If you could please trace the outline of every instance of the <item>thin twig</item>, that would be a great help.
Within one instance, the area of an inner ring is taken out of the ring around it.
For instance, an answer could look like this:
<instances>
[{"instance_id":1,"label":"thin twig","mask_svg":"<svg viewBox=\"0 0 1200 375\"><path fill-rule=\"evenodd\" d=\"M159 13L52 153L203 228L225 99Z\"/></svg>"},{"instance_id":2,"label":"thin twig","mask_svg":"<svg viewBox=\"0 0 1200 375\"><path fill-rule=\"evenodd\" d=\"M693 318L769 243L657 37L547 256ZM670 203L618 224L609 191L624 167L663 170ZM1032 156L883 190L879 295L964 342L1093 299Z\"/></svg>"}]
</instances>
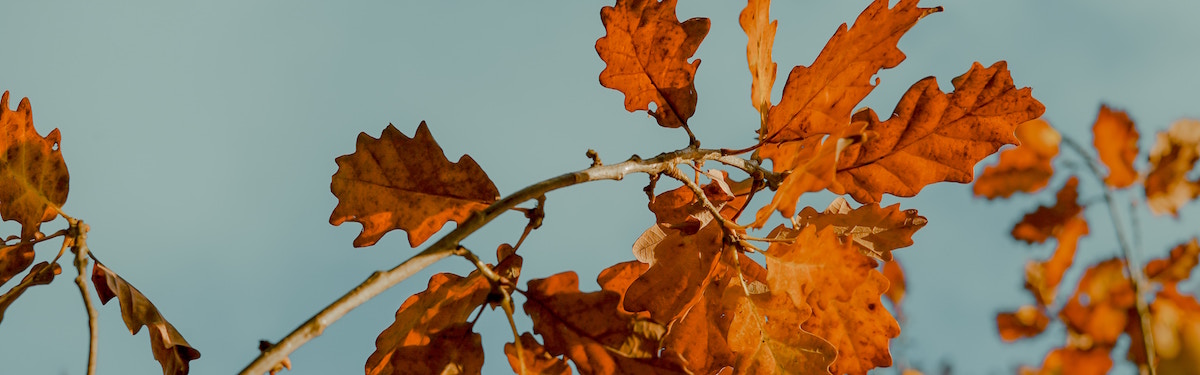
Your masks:
<instances>
[{"instance_id":1,"label":"thin twig","mask_svg":"<svg viewBox=\"0 0 1200 375\"><path fill-rule=\"evenodd\" d=\"M323 309L290 333L271 348L263 352L239 373L243 375L260 375L308 341L322 334L325 329L353 309L434 263L452 254L461 241L512 207L543 195L548 192L576 184L604 180L622 180L626 175L636 173L656 174L664 172L667 167L684 161L705 160L714 160L750 173L759 172L769 181L779 182L783 176L764 169L756 162L729 155L722 155L719 150L689 148L666 153L644 160L636 156L617 164L601 165L551 178L526 187L494 203L487 208L474 214L452 231L420 252L388 271L377 271L360 284Z\"/></svg>"},{"instance_id":2,"label":"thin twig","mask_svg":"<svg viewBox=\"0 0 1200 375\"><path fill-rule=\"evenodd\" d=\"M745 250L752 251L760 251L762 250L745 241L737 231L741 226L727 219L720 213L720 209L715 206L707 197L700 186L695 183L692 179L687 177L672 164L663 173L682 182L686 186L690 189L704 207L712 214L714 218L721 226L727 238L732 242L740 246Z\"/></svg>"},{"instance_id":3,"label":"thin twig","mask_svg":"<svg viewBox=\"0 0 1200 375\"><path fill-rule=\"evenodd\" d=\"M520 371L519 375L526 375L525 371L526 367L524 359L524 350L519 331L515 324L514 315L514 310L515 310L511 295L508 291L502 288L497 288L504 295L501 304L514 336L514 343L516 350Z\"/></svg>"},{"instance_id":4,"label":"thin twig","mask_svg":"<svg viewBox=\"0 0 1200 375\"><path fill-rule=\"evenodd\" d=\"M89 350L87 366L87 375L94 375L95 371L98 343L98 335L97 314L90 298L85 278L89 250L86 244L86 238L89 227L81 221L73 219L68 219L72 229L71 242L71 250L75 255L74 264L78 273L75 282L79 288L86 310L88 318L89 336Z\"/></svg>"},{"instance_id":5,"label":"thin twig","mask_svg":"<svg viewBox=\"0 0 1200 375\"><path fill-rule=\"evenodd\" d=\"M1151 319L1148 305L1144 297L1146 282L1136 255L1136 250L1130 242L1125 232L1114 196L1113 189L1103 182L1101 164L1087 152L1085 148L1071 138L1063 136L1063 143L1073 150L1085 160L1093 175L1099 182L1104 192L1104 196L1125 261L1125 267L1130 279L1130 283L1135 294L1135 306L1140 319L1140 326L1143 338L1143 345L1147 361L1145 370L1151 375L1156 375L1156 349L1153 338Z\"/></svg>"}]
</instances>

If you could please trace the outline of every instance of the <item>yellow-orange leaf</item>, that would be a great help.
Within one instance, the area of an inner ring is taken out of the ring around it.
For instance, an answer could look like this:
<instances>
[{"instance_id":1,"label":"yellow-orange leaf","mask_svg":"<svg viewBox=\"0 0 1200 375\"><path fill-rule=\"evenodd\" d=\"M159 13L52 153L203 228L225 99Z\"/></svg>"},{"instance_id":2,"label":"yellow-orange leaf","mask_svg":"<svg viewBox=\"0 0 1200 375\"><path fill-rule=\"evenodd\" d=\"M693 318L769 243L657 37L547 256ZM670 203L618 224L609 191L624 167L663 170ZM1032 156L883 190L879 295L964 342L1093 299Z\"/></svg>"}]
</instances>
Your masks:
<instances>
[{"instance_id":1,"label":"yellow-orange leaf","mask_svg":"<svg viewBox=\"0 0 1200 375\"><path fill-rule=\"evenodd\" d=\"M58 129L54 129L45 138L39 135L33 125L31 109L28 98L23 98L14 112L8 108L9 91L5 91L0 98L0 218L18 222L22 227L22 239L33 239L39 228L40 223L54 219L67 198L69 183L69 174L59 148L61 137Z\"/></svg>"},{"instance_id":2,"label":"yellow-orange leaf","mask_svg":"<svg viewBox=\"0 0 1200 375\"><path fill-rule=\"evenodd\" d=\"M901 36L922 17L941 10L941 8L917 8L918 0L903 0L889 10L887 0L875 0L859 15L852 27L842 24L810 67L797 66L792 69L788 77L779 103L770 109L766 134L761 140L766 143L778 143L803 139L819 134L834 134L850 123L851 111L875 88L870 79L880 70L897 66L906 57L896 46Z\"/></svg>"},{"instance_id":3,"label":"yellow-orange leaf","mask_svg":"<svg viewBox=\"0 0 1200 375\"><path fill-rule=\"evenodd\" d=\"M1031 193L1039 191L1047 185L1053 173L1052 160L1058 153L1062 136L1044 120L1036 119L1017 125L1016 136L1020 143L1017 147L1001 151L997 164L986 167L982 173L976 177L973 189L975 195L991 199L999 197L1007 198L1017 191Z\"/></svg>"},{"instance_id":4,"label":"yellow-orange leaf","mask_svg":"<svg viewBox=\"0 0 1200 375\"><path fill-rule=\"evenodd\" d=\"M512 368L516 374L541 375L568 375L572 373L570 367L563 359L550 355L531 333L525 332L520 336L521 344L521 350L520 354L515 343L505 343L504 351Z\"/></svg>"},{"instance_id":5,"label":"yellow-orange leaf","mask_svg":"<svg viewBox=\"0 0 1200 375\"><path fill-rule=\"evenodd\" d=\"M786 217L791 217L794 213L799 196L807 192L815 192L827 188L833 181L840 155L847 148L863 139L862 129L865 124L859 123L843 128L841 133L828 137L814 136L804 140L764 144L758 151L759 157L773 159L773 171L780 173L788 173L780 184L770 203L759 209L752 227L761 228L769 218L772 212L778 211Z\"/></svg>"},{"instance_id":6,"label":"yellow-orange leaf","mask_svg":"<svg viewBox=\"0 0 1200 375\"><path fill-rule=\"evenodd\" d=\"M1093 347L1089 349L1085 349L1074 347L1064 347L1052 350L1045 358L1041 368L1035 369L1026 367L1022 367L1019 372L1022 375L1106 375L1113 364L1109 348L1101 347Z\"/></svg>"},{"instance_id":7,"label":"yellow-orange leaf","mask_svg":"<svg viewBox=\"0 0 1200 375\"><path fill-rule=\"evenodd\" d=\"M1134 306L1135 296L1123 270L1124 262L1115 258L1100 263L1087 270L1080 281L1075 293L1060 312L1060 316L1070 331L1086 338L1096 347L1112 347L1125 329L1128 318Z\"/></svg>"},{"instance_id":8,"label":"yellow-orange leaf","mask_svg":"<svg viewBox=\"0 0 1200 375\"><path fill-rule=\"evenodd\" d=\"M614 6L606 6L601 11L601 18L607 34L596 41L595 49L607 66L598 77L602 85L622 92L625 96L625 107L628 111L647 110L661 126L671 128L683 127L694 113L697 99L693 78L701 60L688 62L709 30L710 22L705 18L694 18L680 23L675 14L676 0L618 0Z\"/></svg>"},{"instance_id":9,"label":"yellow-orange leaf","mask_svg":"<svg viewBox=\"0 0 1200 375\"><path fill-rule=\"evenodd\" d=\"M875 260L862 254L849 243L842 243L832 228L826 228L818 232L814 226L803 228L793 243L774 243L765 253L767 257L768 282L773 293L785 293L795 304L812 308L812 316L802 322L801 328L830 342L837 350L837 357L830 370L835 374L864 374L872 368L891 365L892 361L888 346L889 340L898 336L900 331L898 323L882 304L881 296L888 288L888 281L876 268L877 264Z\"/></svg>"},{"instance_id":10,"label":"yellow-orange leaf","mask_svg":"<svg viewBox=\"0 0 1200 375\"><path fill-rule=\"evenodd\" d=\"M61 267L56 263L52 265L47 262L42 262L32 267L31 271L27 274L19 284L0 296L0 322L2 322L4 314L7 308L31 286L48 284L53 281L54 277L61 273Z\"/></svg>"},{"instance_id":11,"label":"yellow-orange leaf","mask_svg":"<svg viewBox=\"0 0 1200 375\"><path fill-rule=\"evenodd\" d=\"M1041 116L1045 107L1031 96L1029 88L1016 89L1005 62L1000 61L987 68L975 62L969 71L952 80L954 91L948 95L940 91L936 79L930 77L917 82L903 95L889 119L881 123L874 111L869 109L856 113L851 121L867 123L866 131L878 134L859 144L848 147L838 162L836 180L828 190L838 194L848 194L861 203L877 203L884 193L905 197L913 196L928 184L945 181L966 183L973 181L974 165L1006 144L1016 144L1014 133L1017 125Z\"/></svg>"},{"instance_id":12,"label":"yellow-orange leaf","mask_svg":"<svg viewBox=\"0 0 1200 375\"><path fill-rule=\"evenodd\" d=\"M1125 188L1136 182L1138 175L1133 164L1138 152L1138 145L1139 135L1134 123L1124 111L1110 109L1107 105L1103 105L1093 126L1094 144L1100 159L1109 169L1109 174L1104 180L1106 184L1114 188Z\"/></svg>"},{"instance_id":13,"label":"yellow-orange leaf","mask_svg":"<svg viewBox=\"0 0 1200 375\"><path fill-rule=\"evenodd\" d=\"M355 153L337 158L338 172L332 176L331 192L340 199L330 218L330 224L337 225L350 220L363 224L363 230L354 241L354 247L372 246L387 232L397 228L407 230L410 246L417 247L449 221L461 223L474 212L481 210L499 198L498 190L486 174L470 156L464 155L455 163L450 162L432 136L426 124L422 121L413 138L409 138L389 124L378 140L364 133L359 134Z\"/></svg>"},{"instance_id":14,"label":"yellow-orange leaf","mask_svg":"<svg viewBox=\"0 0 1200 375\"><path fill-rule=\"evenodd\" d=\"M793 220L801 229L813 225L818 231L831 226L837 235L848 237L864 255L887 261L892 260L892 250L913 245L912 235L927 224L926 218L919 215L915 209L900 210L898 203L882 209L877 203L866 204L854 209L843 197L837 197L824 211L819 213L812 207L805 207ZM776 231L783 232L793 232L787 234L779 233L789 238L795 236L795 230L780 226Z\"/></svg>"},{"instance_id":15,"label":"yellow-orange leaf","mask_svg":"<svg viewBox=\"0 0 1200 375\"><path fill-rule=\"evenodd\" d=\"M573 272L564 272L546 278L529 281L524 309L533 321L533 330L543 337L545 350L553 356L566 355L582 374L609 374L644 373L683 374L688 373L678 355L669 351L660 351L661 336L667 331L665 326L624 311L618 305L620 298L619 293L607 290L585 293L579 291L577 275Z\"/></svg>"},{"instance_id":16,"label":"yellow-orange leaf","mask_svg":"<svg viewBox=\"0 0 1200 375\"><path fill-rule=\"evenodd\" d=\"M777 21L770 20L769 9L771 0L749 0L746 7L740 14L739 23L747 35L747 59L752 78L751 97L753 107L760 112L760 124L759 137L765 136L768 113L771 107L771 95L772 87L776 79L777 65L771 58L773 44L777 28Z\"/></svg>"},{"instance_id":17,"label":"yellow-orange leaf","mask_svg":"<svg viewBox=\"0 0 1200 375\"><path fill-rule=\"evenodd\" d=\"M1159 374L1191 374L1200 368L1200 304L1193 296L1181 295L1175 289L1160 291L1151 306L1151 323L1158 362L1157 369ZM1131 340L1130 355L1139 363L1145 363L1144 356L1144 347L1141 339Z\"/></svg>"},{"instance_id":18,"label":"yellow-orange leaf","mask_svg":"<svg viewBox=\"0 0 1200 375\"><path fill-rule=\"evenodd\" d=\"M137 334L143 325L148 328L152 352L155 359L161 364L164 375L184 375L188 373L190 361L200 358L201 353L192 347L172 325L164 319L158 309L138 290L105 266L97 262L93 267L91 281L102 304L106 303L115 297L118 299L122 317L131 334Z\"/></svg>"},{"instance_id":19,"label":"yellow-orange leaf","mask_svg":"<svg viewBox=\"0 0 1200 375\"><path fill-rule=\"evenodd\" d=\"M12 245L0 246L0 285L2 285L13 277L27 269L33 262L35 255L34 247L32 242L22 242Z\"/></svg>"},{"instance_id":20,"label":"yellow-orange leaf","mask_svg":"<svg viewBox=\"0 0 1200 375\"><path fill-rule=\"evenodd\" d=\"M1156 214L1170 213L1177 216L1178 209L1188 202L1200 195L1200 180L1188 180L1187 175L1193 168L1197 160L1200 160L1200 121L1187 119L1175 122L1167 131L1158 133L1156 141L1149 154L1150 171L1145 178L1144 184L1148 207Z\"/></svg>"},{"instance_id":21,"label":"yellow-orange leaf","mask_svg":"<svg viewBox=\"0 0 1200 375\"><path fill-rule=\"evenodd\" d=\"M1049 318L1043 309L1027 305L1021 307L1015 312L1007 312L997 314L997 327L1002 340L1009 342L1028 337L1033 337L1043 332L1049 323Z\"/></svg>"},{"instance_id":22,"label":"yellow-orange leaf","mask_svg":"<svg viewBox=\"0 0 1200 375\"><path fill-rule=\"evenodd\" d=\"M1151 280L1160 283L1166 290L1175 290L1178 283L1188 278L1200 261L1200 243L1194 236L1191 241L1178 245L1172 249L1166 259L1155 259L1146 264L1144 274Z\"/></svg>"},{"instance_id":23,"label":"yellow-orange leaf","mask_svg":"<svg viewBox=\"0 0 1200 375\"><path fill-rule=\"evenodd\" d=\"M1053 303L1063 276L1073 262L1078 244L1081 237L1088 234L1087 222L1080 217L1071 217L1062 227L1060 231L1055 235L1058 243L1056 250L1050 258L1044 261L1036 262L1030 262L1026 264L1026 280L1025 287L1030 291L1041 306L1048 306Z\"/></svg>"},{"instance_id":24,"label":"yellow-orange leaf","mask_svg":"<svg viewBox=\"0 0 1200 375\"><path fill-rule=\"evenodd\" d=\"M1084 208L1078 204L1078 179L1072 175L1056 195L1056 204L1052 207L1040 206L1032 213L1026 214L1021 221L1016 224L1011 233L1014 238L1029 243L1041 243L1056 233L1069 221L1077 216Z\"/></svg>"},{"instance_id":25,"label":"yellow-orange leaf","mask_svg":"<svg viewBox=\"0 0 1200 375\"><path fill-rule=\"evenodd\" d=\"M897 316L902 316L901 312L901 303L906 293L906 282L903 268L898 260L894 259L884 263L881 272L889 282L889 286L884 296L891 301L897 312Z\"/></svg>"}]
</instances>

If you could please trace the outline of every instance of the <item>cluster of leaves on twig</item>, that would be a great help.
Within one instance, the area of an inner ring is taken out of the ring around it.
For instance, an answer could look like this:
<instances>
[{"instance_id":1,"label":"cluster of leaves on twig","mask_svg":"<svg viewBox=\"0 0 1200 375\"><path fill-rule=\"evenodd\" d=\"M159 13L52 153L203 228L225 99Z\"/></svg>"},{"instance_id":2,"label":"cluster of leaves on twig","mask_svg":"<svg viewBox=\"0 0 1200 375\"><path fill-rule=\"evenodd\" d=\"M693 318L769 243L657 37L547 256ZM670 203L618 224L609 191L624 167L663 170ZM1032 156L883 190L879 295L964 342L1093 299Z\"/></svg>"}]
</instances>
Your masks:
<instances>
[{"instance_id":1,"label":"cluster of leaves on twig","mask_svg":"<svg viewBox=\"0 0 1200 375\"><path fill-rule=\"evenodd\" d=\"M1041 243L1053 238L1058 244L1048 259L1027 263L1025 286L1036 302L996 316L1000 336L1007 342L1040 335L1054 319L1066 325L1066 343L1048 353L1040 368L1021 368L1021 374L1106 374L1113 365L1112 354L1119 338L1127 335L1131 342L1126 358L1141 368L1143 373L1192 374L1200 367L1200 305L1194 297L1177 289L1178 283L1187 279L1200 259L1200 246L1195 238L1174 247L1166 257L1142 264L1137 258L1137 241L1130 238L1117 206L1125 203L1117 197L1130 197L1132 210L1145 206L1156 215L1170 214L1178 218L1178 209L1200 195L1200 181L1186 178L1200 156L1200 122L1182 119L1157 136L1143 171L1136 168L1139 135L1133 121L1123 112L1103 105L1093 127L1095 156L1080 144L1062 136L1046 122L1038 119L1018 126L1017 133L1022 145L1001 152L998 163L985 169L974 185L975 194L989 199L1010 197L1017 192L1036 193L1046 188L1055 173L1053 163L1062 144L1073 151L1104 192L1104 200L1086 204L1079 201L1079 177L1071 175L1057 192L1055 205L1038 207L1014 226L1011 236L1028 244ZM1073 265L1081 238L1090 233L1084 210L1096 204L1108 205L1114 226L1119 255L1087 267L1068 301L1057 301L1064 275ZM1139 231L1135 220L1127 226ZM1130 188L1140 185L1143 195Z\"/></svg>"},{"instance_id":2,"label":"cluster of leaves on twig","mask_svg":"<svg viewBox=\"0 0 1200 375\"><path fill-rule=\"evenodd\" d=\"M584 374L641 373L862 373L892 363L888 342L899 335L899 324L881 301L886 294L897 304L903 292L889 282L903 277L890 252L912 244L911 236L927 223L915 210L879 206L883 193L910 198L931 182L972 182L974 165L1006 144L1016 144L1016 125L1039 117L1045 109L1025 88L1016 88L1003 60L987 67L977 63L953 81L953 92L942 92L933 76L917 82L903 95L890 117L881 120L873 110L854 110L879 82L874 75L905 60L896 43L920 19L942 8L920 8L916 0L872 1L851 26L841 25L813 63L791 69L778 102L770 100L777 70L771 54L777 23L769 18L769 0L750 0L739 19L747 35L752 105L759 113L756 144L740 149L705 149L687 121L696 113L698 59L690 60L709 30L709 19L677 20L674 0L620 0L600 12L607 33L594 44L606 66L599 78L601 85L622 92L627 111L645 111L662 127L684 129L689 146L645 159L636 156L616 164L605 164L591 151L592 167L539 182L504 197L469 155L451 163L422 123L411 138L389 125L378 138L361 133L355 153L339 157L330 190L340 199L329 220L336 225L350 221L363 224L354 246L370 246L394 228L406 231L411 246L421 246L446 223L453 221L459 226L395 268L377 273L264 352L242 374L262 373L351 309L437 260L457 254L477 267L466 277L448 273L434 274L425 290L410 297L398 309L395 322L380 334L365 366L366 374L429 373L479 373L484 363L480 336L472 327L485 306L502 307L512 327L513 341L503 348L515 372L565 374L573 368ZM597 276L601 291L581 292L577 274L569 271L519 284L522 241L541 224L546 192L580 183L621 178L633 173L649 174L648 205L657 222L634 241L632 260L608 267ZM459 242L500 214L521 211L530 221L515 245L498 244L495 265L487 264ZM850 195L859 206L839 197L824 210L797 207L801 194L823 190ZM533 333L517 331L512 293L524 295L523 309L533 323ZM753 235L776 211L789 221L762 236ZM767 188L775 191L768 203L752 208L753 197ZM661 193L656 182L665 176L684 185ZM724 164L728 170L705 168L706 161ZM755 212L751 220L739 220L749 207ZM749 253L762 253L765 264L751 258Z\"/></svg>"},{"instance_id":3,"label":"cluster of leaves on twig","mask_svg":"<svg viewBox=\"0 0 1200 375\"><path fill-rule=\"evenodd\" d=\"M127 327L135 335L143 326L148 327L152 353L161 364L165 374L187 374L190 361L200 357L200 352L191 346L144 295L97 259L87 246L86 240L89 226L61 211L69 191L69 174L60 149L61 136L57 128L43 138L34 128L30 103L27 98L21 100L15 111L8 107L9 92L5 91L0 99L0 217L21 224L20 234L7 235L0 244L0 287L24 271L29 270L18 283L0 296L0 323L6 309L33 286L50 284L61 271L59 261L68 249L73 253L77 276L75 280L86 308L90 340L87 367L88 374L95 374L97 337L97 316L86 284L90 281L100 301L105 304L114 298L118 299L122 316ZM61 236L62 242L53 260L33 264L37 245ZM68 227L48 235L42 232L41 224L60 216L66 220ZM93 262L91 278L86 277L86 269L89 259Z\"/></svg>"}]
</instances>

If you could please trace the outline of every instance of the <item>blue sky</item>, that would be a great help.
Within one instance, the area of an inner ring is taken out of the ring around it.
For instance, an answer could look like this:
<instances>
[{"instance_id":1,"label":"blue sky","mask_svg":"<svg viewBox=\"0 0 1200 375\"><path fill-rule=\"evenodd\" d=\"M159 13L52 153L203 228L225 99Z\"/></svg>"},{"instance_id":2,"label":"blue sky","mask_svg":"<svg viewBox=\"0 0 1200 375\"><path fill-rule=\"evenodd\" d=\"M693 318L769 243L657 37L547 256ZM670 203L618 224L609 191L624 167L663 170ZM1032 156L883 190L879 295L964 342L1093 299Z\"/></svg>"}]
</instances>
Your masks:
<instances>
[{"instance_id":1,"label":"blue sky","mask_svg":"<svg viewBox=\"0 0 1200 375\"><path fill-rule=\"evenodd\" d=\"M602 65L593 44L603 33L598 2L358 2L353 4L288 1L172 3L137 1L108 4L69 2L12 2L1 12L0 89L31 100L38 130L61 129L72 190L64 211L91 224L90 247L111 268L139 288L204 356L191 366L195 374L235 373L255 357L258 339L276 340L378 269L387 269L414 253L401 232L391 233L373 248L351 248L359 225L329 226L327 219L336 202L328 188L335 157L352 152L359 131L377 136L389 122L408 134L424 119L452 161L469 152L505 194L556 174L588 167L584 151L595 148L606 161L684 147L686 136L623 110L621 94L597 84ZM1152 133L1183 117L1200 117L1200 30L1193 26L1200 4L1179 0L1148 5L1117 1L924 1L923 6L945 5L946 11L924 19L899 42L908 60L878 75L883 82L863 104L886 114L909 85L926 76L936 76L944 89L975 62L1007 61L1018 86L1028 86L1047 107L1045 117L1067 136L1090 144L1090 127L1102 102L1127 110L1142 130L1141 148L1152 145ZM926 188L918 199L885 199L919 211L930 220L911 247L896 253L909 272L908 319L895 353L906 361L932 367L947 359L959 373L1010 373L1018 363L1037 364L1047 348L1060 344L1061 328L1052 328L1051 338L1006 346L995 333L994 313L1032 301L1021 289L1024 261L1048 254L1049 246L1028 248L1006 237L1012 223L1051 195L1000 202L973 200L966 185L940 184ZM654 219L645 208L644 177L572 187L549 195L546 224L523 245L525 280L573 268L588 289L602 267L632 258L629 245ZM697 53L699 105L691 124L705 146L739 147L751 144L758 117L750 105L744 34L736 23L741 1L683 2L679 17L710 16L713 28ZM86 359L86 322L68 262L62 279L30 291L8 310L0 330L0 360L7 374L81 374ZM433 271L470 272L468 262L450 258L357 309L293 355L294 374L355 373L360 369L403 299L422 288ZM780 23L773 56L780 66L775 99L791 66L810 63L841 22L852 22L868 1L779 1L771 10ZM100 307L100 373L159 373L144 333L130 337L114 304ZM1142 216L1144 254L1157 255L1194 234L1200 209L1185 207L1180 220ZM1092 233L1081 245L1081 258L1096 261L1117 254L1106 210L1098 206L1088 212ZM511 337L501 312L488 312L481 321L490 374L508 369L498 348ZM515 215L498 220L466 242L480 254L518 237L524 220ZM824 208L831 194L804 196L799 204ZM1097 184L1084 178L1084 197L1097 196ZM52 257L57 245L38 248L38 261ZM0 230L14 233L16 224L4 222Z\"/></svg>"}]
</instances>

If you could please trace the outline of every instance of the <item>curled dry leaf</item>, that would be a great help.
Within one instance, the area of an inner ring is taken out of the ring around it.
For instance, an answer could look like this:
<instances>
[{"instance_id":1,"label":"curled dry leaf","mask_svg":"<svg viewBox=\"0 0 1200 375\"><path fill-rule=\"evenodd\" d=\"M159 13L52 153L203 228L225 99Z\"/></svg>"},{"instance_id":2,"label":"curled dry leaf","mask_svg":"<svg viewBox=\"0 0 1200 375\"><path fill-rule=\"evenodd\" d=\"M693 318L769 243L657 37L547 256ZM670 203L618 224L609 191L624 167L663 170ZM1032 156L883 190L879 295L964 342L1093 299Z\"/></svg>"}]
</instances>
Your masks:
<instances>
[{"instance_id":1,"label":"curled dry leaf","mask_svg":"<svg viewBox=\"0 0 1200 375\"><path fill-rule=\"evenodd\" d=\"M998 198L1007 198L1016 192L1034 193L1045 187L1053 174L1052 160L1058 155L1062 136L1044 120L1036 119L1017 125L1016 136L1020 143L1017 147L1001 151L999 155L999 161L994 165L986 167L981 174L977 176L973 188L974 194L991 199Z\"/></svg>"},{"instance_id":2,"label":"curled dry leaf","mask_svg":"<svg viewBox=\"0 0 1200 375\"><path fill-rule=\"evenodd\" d=\"M61 274L61 267L56 263L52 265L47 262L42 262L32 267L30 271L17 286L0 296L0 322L2 322L6 309L31 286L48 284L53 281L55 276Z\"/></svg>"},{"instance_id":3,"label":"curled dry leaf","mask_svg":"<svg viewBox=\"0 0 1200 375\"><path fill-rule=\"evenodd\" d=\"M1036 336L1044 331L1049 323L1049 318L1043 308L1026 305L1021 307L1016 312L1007 312L997 314L997 327L1002 340L1010 342L1025 338Z\"/></svg>"},{"instance_id":4,"label":"curled dry leaf","mask_svg":"<svg viewBox=\"0 0 1200 375\"><path fill-rule=\"evenodd\" d=\"M1029 243L1041 243L1051 236L1057 233L1066 223L1080 214L1084 208L1078 204L1078 179L1072 175L1056 195L1056 203L1053 207L1040 206L1032 213L1026 214L1021 221L1016 224L1011 233L1014 238Z\"/></svg>"},{"instance_id":5,"label":"curled dry leaf","mask_svg":"<svg viewBox=\"0 0 1200 375\"><path fill-rule=\"evenodd\" d=\"M425 122L421 122L413 138L409 138L389 124L378 140L362 132L358 137L356 152L336 158L339 169L332 177L331 192L340 199L330 218L330 224L337 225L350 220L363 224L363 230L354 241L354 247L372 246L387 232L397 228L407 230L410 246L417 247L449 221L461 223L474 212L484 209L499 198L498 190L486 174L470 156L464 155L455 163L450 162L432 136Z\"/></svg>"},{"instance_id":6,"label":"curled dry leaf","mask_svg":"<svg viewBox=\"0 0 1200 375\"><path fill-rule=\"evenodd\" d=\"M900 331L897 321L883 306L881 296L888 288L888 279L876 269L878 264L875 260L862 254L850 244L841 242L833 228L817 229L811 226L802 229L793 243L774 243L764 253L767 257L767 280L772 292L786 295L794 304L810 308L813 314L800 325L802 329L828 341L837 351L837 358L829 370L835 374L865 374L872 368L891 365L892 361L888 346L890 339L898 336Z\"/></svg>"},{"instance_id":7,"label":"curled dry leaf","mask_svg":"<svg viewBox=\"0 0 1200 375\"><path fill-rule=\"evenodd\" d=\"M462 352L439 354L440 362L419 365L436 367L439 373L447 366L458 366L448 360L463 361L466 368L473 368L476 354L481 365L483 358L482 348L475 350L474 345L480 341L478 335L470 331L470 326L462 327L472 312L488 301L488 296L492 289L490 282L477 270L465 277L449 273L439 273L430 278L427 289L409 297L397 311L395 321L379 335L376 341L376 350L367 360L365 367L367 375L379 375L402 374L430 353L462 348ZM520 256L511 253L494 269L500 275L513 274L512 267L520 267Z\"/></svg>"},{"instance_id":8,"label":"curled dry leaf","mask_svg":"<svg viewBox=\"0 0 1200 375\"><path fill-rule=\"evenodd\" d=\"M102 304L106 303L115 297L118 299L123 320L132 334L137 334L143 325L148 327L152 352L156 360L161 364L164 375L179 375L188 373L190 361L200 358L201 352L191 347L174 326L165 320L157 308L139 291L115 273L97 261L93 267L91 281Z\"/></svg>"},{"instance_id":9,"label":"curled dry leaf","mask_svg":"<svg viewBox=\"0 0 1200 375\"><path fill-rule=\"evenodd\" d=\"M504 350L510 365L516 374L541 375L570 375L572 372L567 362L560 358L549 354L531 333L525 332L520 336L522 352L517 353L517 346L513 343L505 343Z\"/></svg>"},{"instance_id":10,"label":"curled dry leaf","mask_svg":"<svg viewBox=\"0 0 1200 375\"><path fill-rule=\"evenodd\" d=\"M739 14L739 23L747 35L747 55L748 65L752 78L751 97L753 107L759 111L761 124L759 137L765 136L768 113L771 107L771 93L773 85L776 79L777 65L772 59L772 51L778 22L770 19L769 10L771 0L748 0L746 8Z\"/></svg>"},{"instance_id":11,"label":"curled dry leaf","mask_svg":"<svg viewBox=\"0 0 1200 375\"><path fill-rule=\"evenodd\" d=\"M1134 161L1138 154L1138 145L1139 135L1134 123L1125 112L1112 109L1106 105L1103 105L1093 126L1094 144L1100 159L1108 168L1109 173L1104 180L1106 184L1114 188L1125 188L1137 181L1138 174L1133 165Z\"/></svg>"},{"instance_id":12,"label":"curled dry leaf","mask_svg":"<svg viewBox=\"0 0 1200 375\"><path fill-rule=\"evenodd\" d=\"M4 284L13 277L27 269L32 264L35 257L35 253L33 243L29 242L21 242L13 245L0 246L0 285Z\"/></svg>"},{"instance_id":13,"label":"curled dry leaf","mask_svg":"<svg viewBox=\"0 0 1200 375\"><path fill-rule=\"evenodd\" d=\"M28 98L23 98L15 111L8 109L9 92L5 91L0 98L0 218L18 222L22 227L22 239L33 239L42 222L54 219L67 198L69 185L69 174L59 146L61 138L58 129L54 129L45 138L39 135L33 125L31 107Z\"/></svg>"},{"instance_id":14,"label":"curled dry leaf","mask_svg":"<svg viewBox=\"0 0 1200 375\"><path fill-rule=\"evenodd\" d=\"M849 202L839 196L821 213L808 206L795 216L794 222L799 230L813 225L818 231L830 226L837 235L848 237L862 254L889 262L893 258L891 252L896 249L913 245L912 235L927 224L927 219L919 215L915 209L900 210L898 203L882 209L877 203L865 204L857 208L851 208ZM774 230L769 237L774 238L779 235L794 239L796 230L780 226Z\"/></svg>"},{"instance_id":15,"label":"curled dry leaf","mask_svg":"<svg viewBox=\"0 0 1200 375\"><path fill-rule=\"evenodd\" d=\"M952 80L954 91L949 94L941 93L935 78L929 77L915 83L902 97L888 120L881 122L873 110L867 109L854 114L852 122L867 122L866 132L877 134L860 144L849 146L838 162L836 180L828 190L838 194L848 194L861 203L878 203L884 193L905 197L915 196L925 185L942 181L968 183L974 178L974 165L1006 144L1016 144L1014 132L1017 125L1041 116L1045 107L1031 96L1030 88L1017 89L1004 61L1000 61L986 68L975 62L968 72Z\"/></svg>"},{"instance_id":16,"label":"curled dry leaf","mask_svg":"<svg viewBox=\"0 0 1200 375\"><path fill-rule=\"evenodd\" d=\"M697 96L694 84L694 75L700 63L699 59L688 62L709 30L710 22L705 18L693 18L681 23L675 14L676 0L618 0L614 6L606 6L601 11L601 18L607 34L596 41L595 49L607 66L598 77L602 86L621 91L625 96L625 107L628 111L647 110L657 121L660 126L671 128L683 127L695 112Z\"/></svg>"},{"instance_id":17,"label":"curled dry leaf","mask_svg":"<svg viewBox=\"0 0 1200 375\"><path fill-rule=\"evenodd\" d=\"M1156 141L1149 154L1150 169L1144 182L1147 205L1156 214L1170 213L1178 217L1178 209L1188 202L1200 195L1200 180L1188 180L1187 175L1193 168L1197 160L1200 160L1200 121L1186 119L1175 122L1167 131L1158 133Z\"/></svg>"},{"instance_id":18,"label":"curled dry leaf","mask_svg":"<svg viewBox=\"0 0 1200 375\"><path fill-rule=\"evenodd\" d=\"M1040 306L1048 306L1052 304L1058 291L1058 287L1066 271L1072 265L1080 238L1089 233L1087 223L1082 217L1071 217L1062 227L1055 236L1058 242L1057 247L1049 259L1038 262L1029 261L1026 265L1026 277L1025 288L1031 292Z\"/></svg>"},{"instance_id":19,"label":"curled dry leaf","mask_svg":"<svg viewBox=\"0 0 1200 375\"><path fill-rule=\"evenodd\" d=\"M579 291L577 275L573 272L564 272L546 278L529 281L524 309L533 321L533 330L543 337L545 350L552 356L564 355L573 362L582 374L652 373L673 374L689 374L680 356L669 350L660 351L662 335L667 331L665 326L624 311L618 305L621 298L617 292L607 290L585 293Z\"/></svg>"}]
</instances>

